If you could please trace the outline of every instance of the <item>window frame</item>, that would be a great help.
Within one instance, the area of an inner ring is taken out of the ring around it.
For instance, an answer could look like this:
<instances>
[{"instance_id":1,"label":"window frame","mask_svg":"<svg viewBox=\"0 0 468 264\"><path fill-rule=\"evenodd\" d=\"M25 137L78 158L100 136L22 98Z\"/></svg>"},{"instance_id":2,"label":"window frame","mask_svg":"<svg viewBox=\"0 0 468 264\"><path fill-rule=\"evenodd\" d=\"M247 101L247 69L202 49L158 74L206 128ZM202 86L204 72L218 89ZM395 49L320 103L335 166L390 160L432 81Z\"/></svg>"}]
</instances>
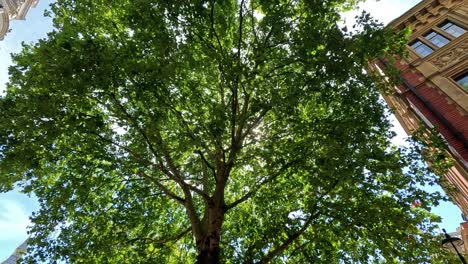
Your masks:
<instances>
[{"instance_id":1,"label":"window frame","mask_svg":"<svg viewBox=\"0 0 468 264\"><path fill-rule=\"evenodd\" d=\"M451 77L451 78L460 88L466 92L468 92L468 70L466 70L459 73L457 74ZM458 81L465 79L466 77L467 84L466 82L466 86L462 85L463 84Z\"/></svg>"},{"instance_id":2,"label":"window frame","mask_svg":"<svg viewBox=\"0 0 468 264\"><path fill-rule=\"evenodd\" d=\"M427 42L420 39L421 38L416 38L407 45L416 53L416 54L422 58L424 58L430 55L435 52L436 49L432 46L434 45L428 45L428 43ZM417 51L417 49L413 45L417 43L418 41L420 44L418 47L422 45L425 46L431 50L431 52L425 55L424 55Z\"/></svg>"},{"instance_id":3,"label":"window frame","mask_svg":"<svg viewBox=\"0 0 468 264\"><path fill-rule=\"evenodd\" d=\"M423 28L425 29L420 31L416 35L410 38L407 44L407 49L412 53L420 60L425 60L434 56L438 53L440 49L447 49L445 48L453 43L451 42L457 42L461 39L464 39L465 34L468 33L468 25L460 18L458 14L448 14L440 17ZM429 40L424 37L432 32L432 31L440 35L444 38L450 40L444 46L440 47L434 44ZM461 28L466 31L459 37L455 37L440 27L447 23L451 23ZM433 49L431 53L424 56L419 53L412 46L416 41L420 41L431 49Z\"/></svg>"},{"instance_id":4,"label":"window frame","mask_svg":"<svg viewBox=\"0 0 468 264\"><path fill-rule=\"evenodd\" d=\"M430 42L435 46L438 48L441 48L448 44L453 40L451 39L446 37L445 35L441 34L435 30L431 29L426 33L422 35L423 38ZM436 38L439 37L446 40L448 41L444 43L440 47L435 41L434 43L433 39ZM429 38L428 37L429 35L433 34L435 35Z\"/></svg>"},{"instance_id":5,"label":"window frame","mask_svg":"<svg viewBox=\"0 0 468 264\"><path fill-rule=\"evenodd\" d=\"M468 32L468 31L464 26L459 23L455 22L451 19L446 19L436 25L436 27L445 33L449 35L453 38L458 38L462 36ZM448 24L450 23L455 26L464 30L464 32L457 36L454 35L442 27L447 24Z\"/></svg>"}]
</instances>

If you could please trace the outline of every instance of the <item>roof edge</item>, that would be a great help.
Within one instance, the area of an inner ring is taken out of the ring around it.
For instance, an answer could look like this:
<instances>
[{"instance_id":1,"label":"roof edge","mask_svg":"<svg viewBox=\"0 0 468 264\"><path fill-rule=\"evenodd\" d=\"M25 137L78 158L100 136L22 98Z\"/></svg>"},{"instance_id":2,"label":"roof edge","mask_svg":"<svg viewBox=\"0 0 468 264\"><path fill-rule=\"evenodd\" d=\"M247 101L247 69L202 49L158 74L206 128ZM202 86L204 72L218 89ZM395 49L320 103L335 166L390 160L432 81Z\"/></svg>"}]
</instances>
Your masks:
<instances>
[{"instance_id":1,"label":"roof edge","mask_svg":"<svg viewBox=\"0 0 468 264\"><path fill-rule=\"evenodd\" d=\"M417 4L400 16L388 23L387 27L391 27L393 28L397 26L407 20L412 16L425 7L432 4L433 3L438 1L436 0L422 0L421 2Z\"/></svg>"}]
</instances>

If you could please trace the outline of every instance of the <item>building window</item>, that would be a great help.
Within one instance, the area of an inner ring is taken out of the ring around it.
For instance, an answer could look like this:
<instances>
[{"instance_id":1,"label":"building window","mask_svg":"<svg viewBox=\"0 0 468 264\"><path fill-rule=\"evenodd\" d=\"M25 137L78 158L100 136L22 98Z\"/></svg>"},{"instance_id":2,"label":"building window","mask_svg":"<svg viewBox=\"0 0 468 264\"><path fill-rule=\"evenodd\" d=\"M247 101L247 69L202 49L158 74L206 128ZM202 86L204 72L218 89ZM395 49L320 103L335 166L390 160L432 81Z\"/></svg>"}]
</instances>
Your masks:
<instances>
[{"instance_id":1,"label":"building window","mask_svg":"<svg viewBox=\"0 0 468 264\"><path fill-rule=\"evenodd\" d=\"M434 50L419 40L416 40L410 44L410 47L414 49L417 53L423 57L424 57L432 53L433 51Z\"/></svg>"},{"instance_id":2,"label":"building window","mask_svg":"<svg viewBox=\"0 0 468 264\"><path fill-rule=\"evenodd\" d=\"M466 30L460 26L457 25L450 21L446 21L439 25L439 29L440 28L446 32L454 36L454 37L458 37L462 35L466 32Z\"/></svg>"},{"instance_id":3,"label":"building window","mask_svg":"<svg viewBox=\"0 0 468 264\"><path fill-rule=\"evenodd\" d=\"M448 43L450 42L450 40L437 33L434 31L430 31L429 33L424 36L424 38L425 38L438 47L442 47Z\"/></svg>"},{"instance_id":4,"label":"building window","mask_svg":"<svg viewBox=\"0 0 468 264\"><path fill-rule=\"evenodd\" d=\"M455 81L462 87L466 90L468 91L468 72L466 72L454 78Z\"/></svg>"}]
</instances>

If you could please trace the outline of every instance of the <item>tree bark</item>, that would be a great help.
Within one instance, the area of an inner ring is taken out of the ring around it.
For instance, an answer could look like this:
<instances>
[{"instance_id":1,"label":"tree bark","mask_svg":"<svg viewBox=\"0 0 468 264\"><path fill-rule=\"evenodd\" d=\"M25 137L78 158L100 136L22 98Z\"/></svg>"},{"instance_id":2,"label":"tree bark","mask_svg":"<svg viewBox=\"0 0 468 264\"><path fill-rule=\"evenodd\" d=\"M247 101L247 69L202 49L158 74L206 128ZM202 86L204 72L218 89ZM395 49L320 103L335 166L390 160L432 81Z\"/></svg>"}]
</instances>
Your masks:
<instances>
[{"instance_id":1,"label":"tree bark","mask_svg":"<svg viewBox=\"0 0 468 264\"><path fill-rule=\"evenodd\" d=\"M203 224L204 228L204 235L201 239L196 241L197 243L198 254L197 259L197 264L215 264L220 263L220 246L221 232L222 222L223 224L225 210L221 204L217 204L211 203L208 209L208 213L202 224Z\"/></svg>"},{"instance_id":2,"label":"tree bark","mask_svg":"<svg viewBox=\"0 0 468 264\"><path fill-rule=\"evenodd\" d=\"M230 155L229 163L221 162L217 164L216 183L212 197L206 201L205 213L201 223L202 236L196 237L196 242L198 253L196 264L215 264L220 263L220 248L221 230L226 210L224 195L226 183L232 168L232 162L234 159L236 154L237 148L233 147L232 148Z\"/></svg>"},{"instance_id":3,"label":"tree bark","mask_svg":"<svg viewBox=\"0 0 468 264\"><path fill-rule=\"evenodd\" d=\"M218 247L215 247L203 250L204 251L199 251L199 253L197 257L197 264L216 264L220 263L219 249L219 245Z\"/></svg>"}]
</instances>

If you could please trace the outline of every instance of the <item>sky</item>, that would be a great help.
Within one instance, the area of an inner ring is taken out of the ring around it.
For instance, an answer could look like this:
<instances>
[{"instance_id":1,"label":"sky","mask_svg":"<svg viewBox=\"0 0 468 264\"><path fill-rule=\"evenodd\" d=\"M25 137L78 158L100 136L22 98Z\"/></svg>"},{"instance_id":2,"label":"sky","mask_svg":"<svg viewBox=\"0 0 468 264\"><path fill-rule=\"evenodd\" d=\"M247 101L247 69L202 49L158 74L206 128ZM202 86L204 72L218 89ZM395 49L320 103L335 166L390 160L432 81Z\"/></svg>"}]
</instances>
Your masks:
<instances>
[{"instance_id":1,"label":"sky","mask_svg":"<svg viewBox=\"0 0 468 264\"><path fill-rule=\"evenodd\" d=\"M38 203L34 197L29 197L16 191L12 191L7 193L0 193L0 263L8 257L27 237L27 226L30 224L29 217L32 212L38 208ZM29 42L46 37L46 33L52 30L52 23L50 18L43 18L44 9L48 7L52 0L40 0L36 8L30 8L25 21L10 21L10 26L11 32L6 35L3 41L0 41L0 95L4 90L5 84L8 80L8 67L11 63L10 53L15 53L21 51L21 42Z\"/></svg>"},{"instance_id":2,"label":"sky","mask_svg":"<svg viewBox=\"0 0 468 264\"><path fill-rule=\"evenodd\" d=\"M29 197L15 190L7 193L0 193L0 261L6 259L14 250L19 245L27 238L27 227L30 223L29 216L32 212L38 208L38 203L34 197ZM8 80L8 67L11 63L10 53L20 52L21 48L21 42L29 42L46 37L46 33L52 30L52 23L50 18L43 17L44 11L53 0L40 0L37 7L31 9L28 13L25 21L10 21L11 32L6 35L4 40L0 42L0 93L4 90L5 84ZM361 5L361 10L352 11L345 14L346 24L351 25L354 17L364 9L380 21L386 24L399 16L418 3L421 0L369 0ZM460 210L450 202L444 202L432 211L441 216L443 220L440 226L448 231L454 231L462 220L460 216ZM406 135L403 129L393 117L394 129L398 136L394 140L395 144L400 144L405 141Z\"/></svg>"}]
</instances>

